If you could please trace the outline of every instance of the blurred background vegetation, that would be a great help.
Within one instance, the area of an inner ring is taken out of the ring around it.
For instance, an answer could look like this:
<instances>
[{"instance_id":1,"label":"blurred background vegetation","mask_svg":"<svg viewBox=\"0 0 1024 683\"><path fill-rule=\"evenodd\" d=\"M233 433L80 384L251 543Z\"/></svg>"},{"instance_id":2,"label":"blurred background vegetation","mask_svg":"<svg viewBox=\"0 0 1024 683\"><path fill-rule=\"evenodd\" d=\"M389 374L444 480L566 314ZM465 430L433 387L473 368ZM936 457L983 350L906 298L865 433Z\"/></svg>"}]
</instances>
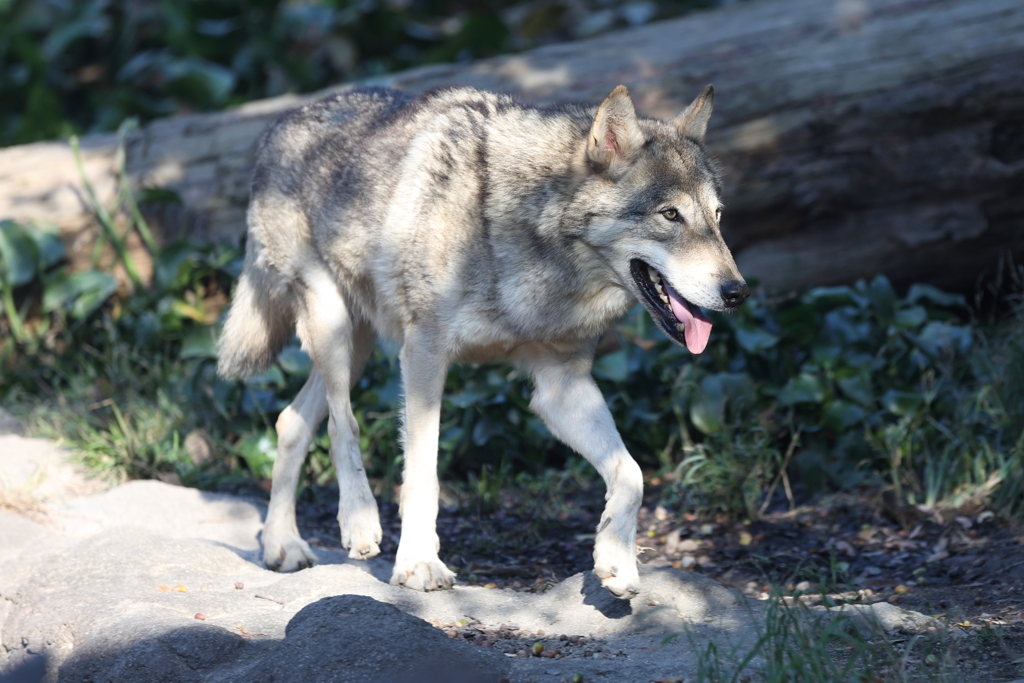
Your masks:
<instances>
[{"instance_id":1,"label":"blurred background vegetation","mask_svg":"<svg viewBox=\"0 0 1024 683\"><path fill-rule=\"evenodd\" d=\"M163 116L216 109L286 93L307 92L356 78L365 78L425 63L465 61L565 40L592 36L617 27L641 24L715 4L716 0L634 0L625 3L606 0L251 0L0 0L0 146L64 137L71 134L115 130L127 116L144 121Z\"/></svg>"},{"instance_id":2,"label":"blurred background vegetation","mask_svg":"<svg viewBox=\"0 0 1024 683\"><path fill-rule=\"evenodd\" d=\"M826 492L883 488L916 505L974 508L990 505L1011 516L1024 513L1024 289L1020 269L1007 262L983 303L921 285L897 293L885 278L772 299L759 292L733 316L717 315L708 352L695 357L667 341L639 308L606 341L594 368L627 444L651 479L665 484L664 501L688 509L752 517ZM275 451L274 421L310 372L309 358L293 343L269 372L246 382L226 382L215 377L215 337L242 262L240 246L155 242L126 181L115 206L93 205L100 236L91 271L70 272L60 239L40 228L0 220L0 402L26 419L35 433L67 439L95 471L112 478L153 477L207 487L269 478ZM647 22L715 3L710 0L642 0L625 4L596 0L426 0L285 2L281 0L0 0L0 146L116 129L125 121L219 108L287 92L302 92L422 63L473 59ZM456 366L449 377L441 433L441 466L448 478L466 482L485 500L493 500L502 484L579 460L556 442L528 408L530 383L507 365ZM394 413L399 391L396 350L380 347L353 396L367 465L380 495L389 497L402 466ZM323 428L306 471L305 484L323 484L333 477ZM135 231L155 265L152 281L143 281L124 244ZM138 201L174 204L173 192L146 190ZM99 256L106 244L118 262L102 265Z\"/></svg>"}]
</instances>

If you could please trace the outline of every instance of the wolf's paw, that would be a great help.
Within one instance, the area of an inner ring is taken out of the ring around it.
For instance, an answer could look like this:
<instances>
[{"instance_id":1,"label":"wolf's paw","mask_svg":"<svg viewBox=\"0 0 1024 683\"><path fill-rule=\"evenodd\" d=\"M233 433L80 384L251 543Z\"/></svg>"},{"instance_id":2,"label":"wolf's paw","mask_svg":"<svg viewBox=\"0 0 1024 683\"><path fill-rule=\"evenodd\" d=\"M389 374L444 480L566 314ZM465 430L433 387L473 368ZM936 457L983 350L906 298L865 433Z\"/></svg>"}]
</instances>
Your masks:
<instances>
[{"instance_id":1,"label":"wolf's paw","mask_svg":"<svg viewBox=\"0 0 1024 683\"><path fill-rule=\"evenodd\" d=\"M454 582L455 574L446 567L437 557L425 561L407 560L397 560L390 581L391 585L402 586L416 590L423 591L450 589Z\"/></svg>"},{"instance_id":2,"label":"wolf's paw","mask_svg":"<svg viewBox=\"0 0 1024 683\"><path fill-rule=\"evenodd\" d=\"M640 592L640 582L635 557L630 557L622 552L617 559L613 554L601 555L595 554L595 573L601 580L602 586L610 592L614 597L627 600L632 599Z\"/></svg>"},{"instance_id":3,"label":"wolf's paw","mask_svg":"<svg viewBox=\"0 0 1024 683\"><path fill-rule=\"evenodd\" d=\"M347 519L340 522L342 547L349 550L349 558L359 560L365 560L380 554L379 544L382 539L382 532L378 518L375 515L373 520Z\"/></svg>"},{"instance_id":4,"label":"wolf's paw","mask_svg":"<svg viewBox=\"0 0 1024 683\"><path fill-rule=\"evenodd\" d=\"M310 567L318 561L318 557L301 537L293 533L277 534L268 534L264 532L264 562L268 569L281 572L292 572Z\"/></svg>"}]
</instances>

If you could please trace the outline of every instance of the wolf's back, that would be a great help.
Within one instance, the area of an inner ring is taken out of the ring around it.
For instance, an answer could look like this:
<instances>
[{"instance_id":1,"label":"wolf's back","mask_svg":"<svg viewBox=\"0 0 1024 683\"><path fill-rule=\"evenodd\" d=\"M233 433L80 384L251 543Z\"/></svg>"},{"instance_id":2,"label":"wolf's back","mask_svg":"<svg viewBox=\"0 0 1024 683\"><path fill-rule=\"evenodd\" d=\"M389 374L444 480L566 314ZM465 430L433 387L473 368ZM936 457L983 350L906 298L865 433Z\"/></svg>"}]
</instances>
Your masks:
<instances>
[{"instance_id":1,"label":"wolf's back","mask_svg":"<svg viewBox=\"0 0 1024 683\"><path fill-rule=\"evenodd\" d=\"M321 203L330 188L322 174L325 164L318 163L317 159L329 158L337 166L351 161L349 148L361 129L390 111L393 115L412 97L404 93L371 88L353 90L286 112L267 128L258 140L251 190L245 263L218 344L218 374L226 378L243 378L265 373L296 330L290 286L314 258L306 208Z\"/></svg>"}]
</instances>

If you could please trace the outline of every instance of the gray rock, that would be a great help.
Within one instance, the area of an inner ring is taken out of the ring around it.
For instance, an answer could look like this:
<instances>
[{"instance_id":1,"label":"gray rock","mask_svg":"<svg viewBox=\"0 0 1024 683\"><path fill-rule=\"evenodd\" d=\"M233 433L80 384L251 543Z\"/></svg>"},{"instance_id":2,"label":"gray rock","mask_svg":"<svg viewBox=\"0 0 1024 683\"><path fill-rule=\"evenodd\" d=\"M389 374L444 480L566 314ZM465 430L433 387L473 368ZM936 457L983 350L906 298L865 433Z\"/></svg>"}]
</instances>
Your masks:
<instances>
[{"instance_id":1,"label":"gray rock","mask_svg":"<svg viewBox=\"0 0 1024 683\"><path fill-rule=\"evenodd\" d=\"M937 620L917 612L901 608L886 602L857 605L844 605L827 609L828 614L851 615L856 616L872 624L877 624L886 631L901 630L909 632L919 632L936 628L941 625ZM826 611L825 607L815 607L816 610Z\"/></svg>"},{"instance_id":2,"label":"gray rock","mask_svg":"<svg viewBox=\"0 0 1024 683\"><path fill-rule=\"evenodd\" d=\"M133 614L108 627L76 648L73 654L59 669L58 681L70 683L120 683L126 681L173 683L193 683L208 679L210 672L219 670L236 661L253 648L238 634L198 621L186 626L174 625L151 614Z\"/></svg>"},{"instance_id":3,"label":"gray rock","mask_svg":"<svg viewBox=\"0 0 1024 683\"><path fill-rule=\"evenodd\" d=\"M260 633L244 634L198 620L184 625L152 614L132 614L109 625L81 644L59 669L58 682L120 683L124 682L197 683L312 681L327 683L430 683L495 683L507 668L506 660L498 653L450 639L424 621L402 613L394 607L363 596L344 595L324 598L302 609L290 619L283 639L258 640Z\"/></svg>"},{"instance_id":4,"label":"gray rock","mask_svg":"<svg viewBox=\"0 0 1024 683\"><path fill-rule=\"evenodd\" d=\"M176 683L197 682L345 681L401 683L495 683L503 674L516 683L582 674L588 683L696 676L696 650L713 641L722 652L739 651L757 637L756 624L764 607L696 573L641 566L642 594L628 602L611 598L591 572L571 577L542 595L458 585L454 590L425 594L388 585L390 563L377 559L358 564L337 550L318 548L323 564L287 576L266 570L259 561L259 534L265 507L258 502L153 482L133 482L98 494L72 499L73 480L56 477L37 520L0 510L0 681ZM553 659L512 657L450 638L430 624L449 624L465 619L488 625L515 624L528 636L523 645L560 634L585 636L600 650L598 658ZM919 627L928 618L885 604L868 609L886 629ZM22 439L14 443L35 463L62 465L65 455L43 442ZM18 454L0 452L0 466L11 465L26 478L36 469L17 468Z\"/></svg>"},{"instance_id":5,"label":"gray rock","mask_svg":"<svg viewBox=\"0 0 1024 683\"><path fill-rule=\"evenodd\" d=\"M102 490L106 487L102 482L88 478L82 468L70 462L70 454L53 443L45 440L24 438L15 434L4 434L0 430L0 494L12 507L32 511L40 505L58 503Z\"/></svg>"},{"instance_id":6,"label":"gray rock","mask_svg":"<svg viewBox=\"0 0 1024 683\"><path fill-rule=\"evenodd\" d=\"M291 619L283 642L246 669L211 678L211 682L248 681L255 683L274 683L278 681L307 681L348 683L496 683L508 669L507 661L500 653L449 638L438 629L391 606L363 596L344 595L324 598L304 608Z\"/></svg>"}]
</instances>

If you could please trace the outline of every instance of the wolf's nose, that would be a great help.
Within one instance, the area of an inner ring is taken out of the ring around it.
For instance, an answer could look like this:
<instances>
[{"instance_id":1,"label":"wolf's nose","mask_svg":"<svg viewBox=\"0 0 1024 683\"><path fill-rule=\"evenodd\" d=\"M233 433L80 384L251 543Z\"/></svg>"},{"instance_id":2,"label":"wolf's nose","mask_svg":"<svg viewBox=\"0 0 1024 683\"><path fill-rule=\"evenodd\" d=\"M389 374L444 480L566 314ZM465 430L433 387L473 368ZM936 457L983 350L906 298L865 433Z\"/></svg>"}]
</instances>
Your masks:
<instances>
[{"instance_id":1,"label":"wolf's nose","mask_svg":"<svg viewBox=\"0 0 1024 683\"><path fill-rule=\"evenodd\" d=\"M750 292L749 288L745 282L741 280L734 280L723 285L721 291L725 306L730 309L739 305L749 296Z\"/></svg>"}]
</instances>

